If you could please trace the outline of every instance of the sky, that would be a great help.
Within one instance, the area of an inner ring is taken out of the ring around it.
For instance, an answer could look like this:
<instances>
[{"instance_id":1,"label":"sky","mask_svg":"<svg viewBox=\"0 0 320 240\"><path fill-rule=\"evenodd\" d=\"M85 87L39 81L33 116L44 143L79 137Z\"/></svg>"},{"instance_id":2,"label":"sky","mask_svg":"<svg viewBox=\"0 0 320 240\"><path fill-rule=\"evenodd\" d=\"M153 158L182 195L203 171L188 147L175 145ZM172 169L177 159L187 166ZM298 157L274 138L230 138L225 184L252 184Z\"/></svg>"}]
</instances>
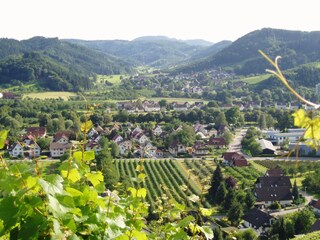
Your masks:
<instances>
[{"instance_id":1,"label":"sky","mask_svg":"<svg viewBox=\"0 0 320 240\"><path fill-rule=\"evenodd\" d=\"M27 39L36 36L83 39L88 40L106 40L117 39L130 40L143 36L166 36L179 39L203 39L214 43L224 40L229 40L233 41L252 31L267 27L290 30L311 31L320 31L320 18L319 9L315 0L229 0L89 0L0 0L0 38L13 38L19 40Z\"/></svg>"}]
</instances>

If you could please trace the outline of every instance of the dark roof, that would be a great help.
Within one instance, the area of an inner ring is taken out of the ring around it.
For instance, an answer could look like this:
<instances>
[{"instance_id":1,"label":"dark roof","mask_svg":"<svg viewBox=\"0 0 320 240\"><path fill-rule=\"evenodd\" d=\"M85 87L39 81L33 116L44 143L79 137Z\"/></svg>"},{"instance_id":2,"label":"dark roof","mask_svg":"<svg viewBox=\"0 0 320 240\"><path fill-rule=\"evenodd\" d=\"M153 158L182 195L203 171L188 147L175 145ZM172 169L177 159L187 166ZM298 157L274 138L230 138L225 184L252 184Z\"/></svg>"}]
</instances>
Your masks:
<instances>
[{"instance_id":1,"label":"dark roof","mask_svg":"<svg viewBox=\"0 0 320 240\"><path fill-rule=\"evenodd\" d=\"M30 127L26 129L27 135L31 135L37 138L40 137L44 136L46 133L46 128L44 127Z\"/></svg>"},{"instance_id":2,"label":"dark roof","mask_svg":"<svg viewBox=\"0 0 320 240\"><path fill-rule=\"evenodd\" d=\"M229 161L233 160L237 158L237 160L240 156L240 158L243 157L244 159L244 156L237 152L226 152L222 154L222 155L224 159L225 160Z\"/></svg>"},{"instance_id":3,"label":"dark roof","mask_svg":"<svg viewBox=\"0 0 320 240\"><path fill-rule=\"evenodd\" d=\"M266 171L265 176L272 177L279 176L283 176L284 174L284 173L280 168L276 168L274 169L270 169Z\"/></svg>"},{"instance_id":4,"label":"dark roof","mask_svg":"<svg viewBox=\"0 0 320 240\"><path fill-rule=\"evenodd\" d=\"M267 213L264 212L256 208L252 208L243 216L243 220L244 220L250 223L253 227L257 229L265 225L270 225L270 221L273 217Z\"/></svg>"},{"instance_id":5,"label":"dark roof","mask_svg":"<svg viewBox=\"0 0 320 240\"><path fill-rule=\"evenodd\" d=\"M309 205L315 208L320 209L320 200L312 200Z\"/></svg>"},{"instance_id":6,"label":"dark roof","mask_svg":"<svg viewBox=\"0 0 320 240\"><path fill-rule=\"evenodd\" d=\"M292 200L292 195L290 189L290 187L283 186L281 187L271 187L255 188L255 191L257 199L258 202L267 201L273 201L271 202L277 201L281 201Z\"/></svg>"},{"instance_id":7,"label":"dark roof","mask_svg":"<svg viewBox=\"0 0 320 240\"><path fill-rule=\"evenodd\" d=\"M310 232L319 231L320 231L320 220L316 220L316 221L311 227Z\"/></svg>"},{"instance_id":8,"label":"dark roof","mask_svg":"<svg viewBox=\"0 0 320 240\"><path fill-rule=\"evenodd\" d=\"M54 141L57 141L63 137L63 136L67 138L68 141L70 139L71 131L65 130L67 131L63 131L57 132L54 136Z\"/></svg>"},{"instance_id":9,"label":"dark roof","mask_svg":"<svg viewBox=\"0 0 320 240\"><path fill-rule=\"evenodd\" d=\"M287 176L273 176L268 177L259 177L256 182L256 184L261 186L261 188L266 187L287 187L291 188L292 186L291 181L290 183L290 178Z\"/></svg>"},{"instance_id":10,"label":"dark roof","mask_svg":"<svg viewBox=\"0 0 320 240\"><path fill-rule=\"evenodd\" d=\"M248 163L246 159L238 158L240 159L234 159L233 162L233 166L240 167L244 166L248 166Z\"/></svg>"},{"instance_id":11,"label":"dark roof","mask_svg":"<svg viewBox=\"0 0 320 240\"><path fill-rule=\"evenodd\" d=\"M227 141L223 138L210 138L208 144L211 145L215 145L222 146L227 145L226 142Z\"/></svg>"}]
</instances>

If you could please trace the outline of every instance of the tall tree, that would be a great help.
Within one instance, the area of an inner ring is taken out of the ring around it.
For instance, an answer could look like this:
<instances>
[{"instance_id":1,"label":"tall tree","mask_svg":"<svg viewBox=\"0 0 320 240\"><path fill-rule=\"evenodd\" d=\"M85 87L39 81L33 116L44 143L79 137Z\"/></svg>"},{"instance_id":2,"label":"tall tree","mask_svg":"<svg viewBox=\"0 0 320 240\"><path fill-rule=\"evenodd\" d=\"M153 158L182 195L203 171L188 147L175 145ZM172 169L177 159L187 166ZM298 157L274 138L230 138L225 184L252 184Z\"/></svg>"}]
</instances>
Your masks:
<instances>
[{"instance_id":1,"label":"tall tree","mask_svg":"<svg viewBox=\"0 0 320 240\"><path fill-rule=\"evenodd\" d=\"M230 220L232 224L237 226L238 225L240 220L243 215L243 210L242 206L239 202L235 201L236 202L233 202L229 210L227 216L228 214L228 219Z\"/></svg>"},{"instance_id":2,"label":"tall tree","mask_svg":"<svg viewBox=\"0 0 320 240\"><path fill-rule=\"evenodd\" d=\"M109 151L104 149L101 151L96 155L97 167L103 174L104 176L104 180L106 188L113 190L115 184L116 183L119 181L119 177L111 155Z\"/></svg>"},{"instance_id":3,"label":"tall tree","mask_svg":"<svg viewBox=\"0 0 320 240\"><path fill-rule=\"evenodd\" d=\"M211 181L210 188L209 188L207 197L208 199L211 203L215 203L215 200L216 194L220 184L223 180L223 175L221 170L220 165L217 165L217 166L212 176Z\"/></svg>"},{"instance_id":4,"label":"tall tree","mask_svg":"<svg viewBox=\"0 0 320 240\"><path fill-rule=\"evenodd\" d=\"M227 194L227 191L226 186L224 181L222 181L219 186L216 193L215 197L215 201L217 204L221 204L224 201Z\"/></svg>"},{"instance_id":5,"label":"tall tree","mask_svg":"<svg viewBox=\"0 0 320 240\"><path fill-rule=\"evenodd\" d=\"M298 189L297 184L295 179L294 184L292 190L292 194L294 201L294 202L298 202L300 197L299 194L299 193Z\"/></svg>"}]
</instances>

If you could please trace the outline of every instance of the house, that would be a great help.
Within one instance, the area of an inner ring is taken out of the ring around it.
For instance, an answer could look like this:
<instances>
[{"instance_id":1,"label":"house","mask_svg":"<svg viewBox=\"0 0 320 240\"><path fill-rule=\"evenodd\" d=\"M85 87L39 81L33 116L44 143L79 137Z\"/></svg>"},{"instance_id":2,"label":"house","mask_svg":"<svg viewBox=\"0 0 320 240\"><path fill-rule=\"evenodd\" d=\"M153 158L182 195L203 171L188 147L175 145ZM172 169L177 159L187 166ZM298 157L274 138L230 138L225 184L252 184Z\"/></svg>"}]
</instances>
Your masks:
<instances>
[{"instance_id":1,"label":"house","mask_svg":"<svg viewBox=\"0 0 320 240\"><path fill-rule=\"evenodd\" d=\"M149 141L148 137L144 134L143 133L139 133L139 134L135 136L135 140L141 145L144 145L148 143Z\"/></svg>"},{"instance_id":2,"label":"house","mask_svg":"<svg viewBox=\"0 0 320 240\"><path fill-rule=\"evenodd\" d=\"M26 133L27 135L31 135L35 138L38 138L45 137L47 132L45 127L30 127L26 129Z\"/></svg>"},{"instance_id":3,"label":"house","mask_svg":"<svg viewBox=\"0 0 320 240\"><path fill-rule=\"evenodd\" d=\"M292 200L292 196L291 191L292 185L288 176L276 176L272 177L259 177L256 182L255 185L255 195L257 199L257 205L264 206L269 206L275 202L277 201L278 202L282 205L286 205L291 204Z\"/></svg>"},{"instance_id":4,"label":"house","mask_svg":"<svg viewBox=\"0 0 320 240\"><path fill-rule=\"evenodd\" d=\"M130 150L131 152L132 146L132 142L128 140L124 140L120 142L118 142L119 150L121 155L126 155Z\"/></svg>"},{"instance_id":5,"label":"house","mask_svg":"<svg viewBox=\"0 0 320 240\"><path fill-rule=\"evenodd\" d=\"M320 156L320 147L316 148L318 149L311 148L308 144L301 142L297 143L290 143L289 146L288 145L290 151L298 151L299 156Z\"/></svg>"},{"instance_id":6,"label":"house","mask_svg":"<svg viewBox=\"0 0 320 240\"><path fill-rule=\"evenodd\" d=\"M64 144L57 142L51 142L50 145L50 153L51 157L59 157L63 156L65 152L69 150L71 148L71 144L67 143L68 144Z\"/></svg>"},{"instance_id":7,"label":"house","mask_svg":"<svg viewBox=\"0 0 320 240\"><path fill-rule=\"evenodd\" d=\"M31 135L24 135L22 139L24 144L27 144L28 145L35 141L35 138Z\"/></svg>"},{"instance_id":8,"label":"house","mask_svg":"<svg viewBox=\"0 0 320 240\"><path fill-rule=\"evenodd\" d=\"M291 129L291 130L285 133L281 133L278 131L266 131L267 139L271 141L273 144L274 145L279 145L284 142L287 141L289 141L289 143L297 143L303 134L303 131L300 129L295 130Z\"/></svg>"},{"instance_id":9,"label":"house","mask_svg":"<svg viewBox=\"0 0 320 240\"><path fill-rule=\"evenodd\" d=\"M86 151L95 150L93 151L98 152L102 150L102 148L100 144L96 141L92 139L90 139L86 145Z\"/></svg>"},{"instance_id":10,"label":"house","mask_svg":"<svg viewBox=\"0 0 320 240\"><path fill-rule=\"evenodd\" d=\"M264 139L260 139L256 141L260 144L262 150L261 154L275 154L276 150L271 141L269 141Z\"/></svg>"},{"instance_id":11,"label":"house","mask_svg":"<svg viewBox=\"0 0 320 240\"><path fill-rule=\"evenodd\" d=\"M311 227L309 232L311 232L320 231L320 220L319 219L315 221L315 222Z\"/></svg>"},{"instance_id":12,"label":"house","mask_svg":"<svg viewBox=\"0 0 320 240\"><path fill-rule=\"evenodd\" d=\"M213 137L212 136L209 140L208 145L212 146L217 149L223 148L227 146L226 140L222 137L217 138Z\"/></svg>"},{"instance_id":13,"label":"house","mask_svg":"<svg viewBox=\"0 0 320 240\"><path fill-rule=\"evenodd\" d=\"M163 131L160 125L157 125L153 130L153 134L156 136L160 136L163 132Z\"/></svg>"},{"instance_id":14,"label":"house","mask_svg":"<svg viewBox=\"0 0 320 240\"><path fill-rule=\"evenodd\" d=\"M94 127L92 127L87 134L88 137L90 138L95 135L99 133L98 132Z\"/></svg>"},{"instance_id":15,"label":"house","mask_svg":"<svg viewBox=\"0 0 320 240\"><path fill-rule=\"evenodd\" d=\"M122 141L123 141L123 137L117 134L112 138L112 140L110 141L117 143L118 143Z\"/></svg>"},{"instance_id":16,"label":"house","mask_svg":"<svg viewBox=\"0 0 320 240\"><path fill-rule=\"evenodd\" d=\"M247 159L241 154L237 152L226 152L222 154L222 156L224 159L224 163L229 166L240 167L249 165L248 164Z\"/></svg>"},{"instance_id":17,"label":"house","mask_svg":"<svg viewBox=\"0 0 320 240\"><path fill-rule=\"evenodd\" d=\"M144 111L149 112L153 112L160 111L160 106L158 102L150 101L145 100L142 104L142 106L144 110Z\"/></svg>"},{"instance_id":18,"label":"house","mask_svg":"<svg viewBox=\"0 0 320 240\"><path fill-rule=\"evenodd\" d=\"M169 149L169 153L173 155L177 155L179 153L185 153L186 151L186 147L178 141L174 141L170 144Z\"/></svg>"},{"instance_id":19,"label":"house","mask_svg":"<svg viewBox=\"0 0 320 240\"><path fill-rule=\"evenodd\" d=\"M260 210L256 208L253 208L249 210L242 218L244 220L243 225L247 228L253 228L258 234L262 234L260 233L265 232L266 228L268 228L270 227L272 223L273 217L267 213Z\"/></svg>"},{"instance_id":20,"label":"house","mask_svg":"<svg viewBox=\"0 0 320 240\"><path fill-rule=\"evenodd\" d=\"M11 151L9 151L9 155L12 157L16 158L17 157L24 156L24 150L22 145L20 145L22 144L18 142L16 143L12 146Z\"/></svg>"},{"instance_id":21,"label":"house","mask_svg":"<svg viewBox=\"0 0 320 240\"><path fill-rule=\"evenodd\" d=\"M174 102L173 101L171 105L173 108L173 110L178 111L187 111L190 107L190 103L186 102L182 103Z\"/></svg>"},{"instance_id":22,"label":"house","mask_svg":"<svg viewBox=\"0 0 320 240\"><path fill-rule=\"evenodd\" d=\"M24 150L25 154L29 156L30 157L39 157L41 153L41 149L37 143L36 142L32 142L28 145L25 145Z\"/></svg>"},{"instance_id":23,"label":"house","mask_svg":"<svg viewBox=\"0 0 320 240\"><path fill-rule=\"evenodd\" d=\"M320 215L320 200L312 200L309 204L312 208L315 214Z\"/></svg>"},{"instance_id":24,"label":"house","mask_svg":"<svg viewBox=\"0 0 320 240\"><path fill-rule=\"evenodd\" d=\"M281 170L283 169L277 168L273 169L268 169L266 172L264 176L268 177L283 176L284 176L284 172Z\"/></svg>"},{"instance_id":25,"label":"house","mask_svg":"<svg viewBox=\"0 0 320 240\"><path fill-rule=\"evenodd\" d=\"M196 155L208 155L210 150L206 144L202 143L196 143L193 148L193 153Z\"/></svg>"},{"instance_id":26,"label":"house","mask_svg":"<svg viewBox=\"0 0 320 240\"><path fill-rule=\"evenodd\" d=\"M58 142L64 144L69 142L71 134L71 131L59 131L61 132L57 132L53 137L53 141L55 142Z\"/></svg>"}]
</instances>

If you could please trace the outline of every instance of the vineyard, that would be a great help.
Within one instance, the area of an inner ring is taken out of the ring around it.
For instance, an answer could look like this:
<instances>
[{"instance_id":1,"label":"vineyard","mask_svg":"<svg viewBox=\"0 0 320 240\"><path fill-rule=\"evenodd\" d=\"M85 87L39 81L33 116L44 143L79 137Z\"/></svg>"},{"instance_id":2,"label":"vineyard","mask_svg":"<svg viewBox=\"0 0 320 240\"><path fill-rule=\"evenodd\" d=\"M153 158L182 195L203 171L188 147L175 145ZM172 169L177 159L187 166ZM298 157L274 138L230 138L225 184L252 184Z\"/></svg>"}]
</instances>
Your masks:
<instances>
[{"instance_id":1,"label":"vineyard","mask_svg":"<svg viewBox=\"0 0 320 240\"><path fill-rule=\"evenodd\" d=\"M178 202L183 203L187 202L189 206L196 206L190 199L194 196L199 196L201 192L200 188L196 185L192 179L188 179L188 173L179 166L176 161L168 160L130 160L120 159L115 161L117 170L120 176L129 176L131 185L137 188L143 187L147 189L147 199L150 204L152 210L155 208L155 203L158 198L166 197L170 199L174 199ZM145 182L139 183L135 180L138 178L136 169L138 165L142 165L147 178ZM207 207L211 205L204 200L203 205Z\"/></svg>"},{"instance_id":2,"label":"vineyard","mask_svg":"<svg viewBox=\"0 0 320 240\"><path fill-rule=\"evenodd\" d=\"M241 185L240 184L245 187L252 187L252 186L256 180L256 179L262 175L256 168L250 165L251 166L245 167L232 167L226 166L222 168L225 179L227 177L231 177L237 180L238 185ZM187 168L187 170L193 170L194 177L201 183L211 178L216 166L210 161L185 160L184 159L184 163Z\"/></svg>"},{"instance_id":3,"label":"vineyard","mask_svg":"<svg viewBox=\"0 0 320 240\"><path fill-rule=\"evenodd\" d=\"M193 196L201 196L201 189L204 184L209 184L212 175L217 165L213 161L203 160L185 160L177 161L168 159L164 160L133 160L119 159L115 160L117 171L120 176L128 176L130 180L131 185L136 188L142 187L147 189L147 201L150 203L151 209L154 209L157 199L165 197L166 198L173 199L180 203L188 202L188 206L192 207L196 204L190 200ZM257 178L263 174L251 165L247 167L222 167L224 177L232 177L237 180L239 186L244 187L252 187ZM143 170L146 175L146 181L142 182L137 181L138 177L138 174L136 170L139 165L143 165ZM205 199L202 203L205 207L210 207L210 205Z\"/></svg>"}]
</instances>

